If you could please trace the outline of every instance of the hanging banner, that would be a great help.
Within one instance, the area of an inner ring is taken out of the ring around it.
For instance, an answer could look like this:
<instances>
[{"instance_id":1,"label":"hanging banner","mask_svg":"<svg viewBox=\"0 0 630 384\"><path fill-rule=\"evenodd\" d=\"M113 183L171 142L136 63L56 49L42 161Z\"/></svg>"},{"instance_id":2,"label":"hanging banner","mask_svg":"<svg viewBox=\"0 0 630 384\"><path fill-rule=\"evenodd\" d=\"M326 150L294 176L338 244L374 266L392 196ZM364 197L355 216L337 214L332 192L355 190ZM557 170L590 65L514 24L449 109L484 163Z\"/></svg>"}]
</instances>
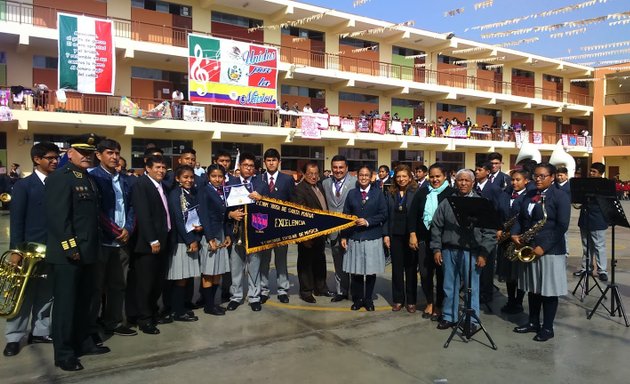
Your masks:
<instances>
[{"instance_id":1,"label":"hanging banner","mask_svg":"<svg viewBox=\"0 0 630 384\"><path fill-rule=\"evenodd\" d=\"M318 123L315 117L309 115L305 115L301 117L301 132L302 138L315 139L321 139L321 133L319 128Z\"/></svg>"},{"instance_id":2,"label":"hanging banner","mask_svg":"<svg viewBox=\"0 0 630 384\"><path fill-rule=\"evenodd\" d=\"M396 134L400 135L403 134L403 129L402 122L400 121L392 121L391 124L390 131L392 134Z\"/></svg>"},{"instance_id":3,"label":"hanging banner","mask_svg":"<svg viewBox=\"0 0 630 384\"><path fill-rule=\"evenodd\" d=\"M237 106L251 108L276 109L277 105L277 80L278 48L205 36L189 34L188 39L189 54L188 65L188 88L190 102Z\"/></svg>"},{"instance_id":4,"label":"hanging banner","mask_svg":"<svg viewBox=\"0 0 630 384\"><path fill-rule=\"evenodd\" d=\"M111 20L104 20L83 16L58 13L58 88L90 94L103 94L112 95L114 91L115 71L115 50L113 42L113 29Z\"/></svg>"},{"instance_id":5,"label":"hanging banner","mask_svg":"<svg viewBox=\"0 0 630 384\"><path fill-rule=\"evenodd\" d=\"M140 108L140 106L124 96L122 96L119 105L119 114L121 115L145 119L172 119L172 114L170 104L168 101L164 101L152 109L148 110Z\"/></svg>"},{"instance_id":6,"label":"hanging banner","mask_svg":"<svg viewBox=\"0 0 630 384\"><path fill-rule=\"evenodd\" d=\"M542 132L534 132L532 133L533 137L533 143L536 144L543 144L543 137Z\"/></svg>"},{"instance_id":7,"label":"hanging banner","mask_svg":"<svg viewBox=\"0 0 630 384\"><path fill-rule=\"evenodd\" d=\"M374 120L373 121L373 133L377 133L382 135L385 134L387 125L385 121L380 119L376 119Z\"/></svg>"},{"instance_id":8,"label":"hanging banner","mask_svg":"<svg viewBox=\"0 0 630 384\"><path fill-rule=\"evenodd\" d=\"M284 245L298 243L345 229L355 225L356 216L333 212L314 209L284 201L271 198L265 197L253 204L245 205L245 249L248 254Z\"/></svg>"},{"instance_id":9,"label":"hanging banner","mask_svg":"<svg viewBox=\"0 0 630 384\"><path fill-rule=\"evenodd\" d=\"M342 132L348 132L352 133L356 131L356 125L355 120L352 119L342 118L340 122L340 127Z\"/></svg>"},{"instance_id":10,"label":"hanging banner","mask_svg":"<svg viewBox=\"0 0 630 384\"><path fill-rule=\"evenodd\" d=\"M183 121L201 122L205 122L205 108L200 106L184 105L183 108Z\"/></svg>"}]
</instances>

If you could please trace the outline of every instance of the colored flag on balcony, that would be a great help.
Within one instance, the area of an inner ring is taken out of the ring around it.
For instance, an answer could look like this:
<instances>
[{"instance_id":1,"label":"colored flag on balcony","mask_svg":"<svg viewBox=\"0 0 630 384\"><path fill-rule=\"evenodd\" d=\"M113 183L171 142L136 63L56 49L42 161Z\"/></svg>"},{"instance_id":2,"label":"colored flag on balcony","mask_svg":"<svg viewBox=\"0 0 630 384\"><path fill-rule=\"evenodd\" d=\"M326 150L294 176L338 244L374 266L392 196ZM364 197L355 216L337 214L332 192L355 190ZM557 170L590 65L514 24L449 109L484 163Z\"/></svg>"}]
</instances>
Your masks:
<instances>
[{"instance_id":1,"label":"colored flag on balcony","mask_svg":"<svg viewBox=\"0 0 630 384\"><path fill-rule=\"evenodd\" d=\"M225 39L189 34L188 39L189 52L188 67L188 86L189 98L191 102L226 105L253 108L277 109L277 78L278 48Z\"/></svg>"},{"instance_id":2,"label":"colored flag on balcony","mask_svg":"<svg viewBox=\"0 0 630 384\"><path fill-rule=\"evenodd\" d=\"M113 43L113 25L111 20L104 20L83 16L58 13L58 20L58 88L92 94L113 94L115 74L115 49Z\"/></svg>"}]
</instances>

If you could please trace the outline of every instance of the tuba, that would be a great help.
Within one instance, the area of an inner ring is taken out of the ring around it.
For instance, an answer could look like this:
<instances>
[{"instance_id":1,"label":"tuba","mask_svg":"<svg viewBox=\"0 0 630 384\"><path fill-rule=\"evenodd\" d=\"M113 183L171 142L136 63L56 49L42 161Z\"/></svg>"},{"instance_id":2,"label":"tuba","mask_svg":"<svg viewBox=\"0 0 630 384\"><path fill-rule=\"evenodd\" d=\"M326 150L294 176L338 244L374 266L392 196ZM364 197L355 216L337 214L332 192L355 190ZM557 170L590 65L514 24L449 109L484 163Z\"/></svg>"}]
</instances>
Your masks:
<instances>
[{"instance_id":1,"label":"tuba","mask_svg":"<svg viewBox=\"0 0 630 384\"><path fill-rule=\"evenodd\" d=\"M0 258L0 317L12 318L18 314L24 298L24 295L29 279L35 277L41 277L35 274L36 270L37 264L44 260L46 252L46 246L35 242L21 243L16 249L6 251Z\"/></svg>"},{"instance_id":2,"label":"tuba","mask_svg":"<svg viewBox=\"0 0 630 384\"><path fill-rule=\"evenodd\" d=\"M528 160L533 160L537 163L541 163L542 159L541 153L535 145L531 143L523 143L518 154L516 159L515 164L519 164L521 161Z\"/></svg>"},{"instance_id":3,"label":"tuba","mask_svg":"<svg viewBox=\"0 0 630 384\"><path fill-rule=\"evenodd\" d=\"M5 192L5 193L0 194L0 202L4 204L8 203L10 202L12 197L11 196L10 194Z\"/></svg>"},{"instance_id":4,"label":"tuba","mask_svg":"<svg viewBox=\"0 0 630 384\"><path fill-rule=\"evenodd\" d=\"M574 158L564 150L564 148L562 145L562 140L559 140L548 162L556 167L563 166L567 168L568 172L568 177L573 178L575 174L576 162Z\"/></svg>"},{"instance_id":5,"label":"tuba","mask_svg":"<svg viewBox=\"0 0 630 384\"><path fill-rule=\"evenodd\" d=\"M506 249L505 256L511 261L520 261L526 263L532 262L538 259L538 257L533 251L533 247L526 245L531 242L535 236L544 226L547 220L547 212L545 206L545 197L541 195L541 204L544 217L521 235L521 244L526 244L517 249L516 244L512 242Z\"/></svg>"}]
</instances>

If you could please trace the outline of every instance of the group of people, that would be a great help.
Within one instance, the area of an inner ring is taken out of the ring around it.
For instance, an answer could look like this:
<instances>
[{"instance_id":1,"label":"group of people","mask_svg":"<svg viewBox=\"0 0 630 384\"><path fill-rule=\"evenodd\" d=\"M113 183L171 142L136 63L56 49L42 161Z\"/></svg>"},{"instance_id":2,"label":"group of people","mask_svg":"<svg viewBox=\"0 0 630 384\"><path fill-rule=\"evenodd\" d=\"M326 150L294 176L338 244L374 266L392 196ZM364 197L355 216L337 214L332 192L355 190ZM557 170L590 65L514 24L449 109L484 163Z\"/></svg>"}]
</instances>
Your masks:
<instances>
[{"instance_id":1,"label":"group of people","mask_svg":"<svg viewBox=\"0 0 630 384\"><path fill-rule=\"evenodd\" d=\"M35 172L15 184L11 209L10 248L16 249L24 242L46 243L46 261L40 269L50 277L31 279L19 314L7 321L5 357L19 354L21 340L27 336L28 343L53 343L55 364L65 371L82 370L81 355L108 353L100 335L134 336L138 331L157 336L161 324L198 321L193 309L202 308L205 314L220 316L247 303L253 312L261 311L275 285L278 302L289 303L290 282L287 264L287 245L247 255L244 244L244 206L227 206L224 186L244 185L251 192L249 197L257 201L265 196L313 208L357 216L355 227L297 243L297 272L300 300L312 304L324 297L333 302L351 301L350 309L373 311L376 276L385 272L386 256L391 257L392 311L417 312L418 271L426 303L421 317L436 321L438 330L454 327L458 318L459 294L469 263L474 263L471 285L473 309L479 314L479 303L492 300L495 270L507 284L508 302L501 310L507 313L522 313L524 293L528 293L529 322L513 330L518 333L536 332L534 340L545 341L553 337L553 324L559 297L567 292L565 234L569 224L570 199L561 175L567 171L549 164L525 164L509 176L501 171L502 155L494 152L474 169L457 170L451 185L451 172L439 163L413 170L405 164L396 166L391 176L387 166L381 166L377 174L366 165L350 174L345 156L331 157L331 176L323 179L317 161L306 162L299 184L281 170L281 154L273 147L263 153L264 171L256 174L256 157L250 153L240 153L237 176L228 173L233 164L230 153L219 151L204 172L200 172L194 148L182 149L174 170L169 170L160 148L146 149L144 175L129 178L120 167L120 143L90 134L71 139L66 164L58 169L60 149L53 143L41 142L30 150ZM447 197L486 198L492 202L504 226L497 230L460 227ZM523 244L521 236L535 226L541 226L527 241L538 259L530 263L510 262L503 256L506 243ZM334 266L334 287L327 286L326 247L330 247ZM276 284L270 283L270 265L273 252ZM599 278L605 273L605 250L603 266L598 260ZM498 241L508 231L508 243ZM200 287L194 287L195 278L200 278ZM193 303L196 290L201 298ZM20 262L17 252L12 262Z\"/></svg>"}]
</instances>

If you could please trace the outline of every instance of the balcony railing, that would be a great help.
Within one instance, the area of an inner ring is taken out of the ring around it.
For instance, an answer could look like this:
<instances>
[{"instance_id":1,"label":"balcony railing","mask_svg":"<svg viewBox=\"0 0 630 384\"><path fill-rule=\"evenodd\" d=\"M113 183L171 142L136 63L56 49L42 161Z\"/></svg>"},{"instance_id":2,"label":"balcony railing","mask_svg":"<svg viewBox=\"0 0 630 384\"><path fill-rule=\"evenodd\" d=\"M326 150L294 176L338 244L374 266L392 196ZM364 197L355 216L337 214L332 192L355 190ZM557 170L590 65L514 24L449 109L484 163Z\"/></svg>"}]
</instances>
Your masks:
<instances>
[{"instance_id":1,"label":"balcony railing","mask_svg":"<svg viewBox=\"0 0 630 384\"><path fill-rule=\"evenodd\" d=\"M305 50L291 47L274 45L280 49L281 60L293 64L341 71L393 79L407 80L422 83L483 91L550 100L574 104L593 106L593 97L584 94L550 90L536 87L491 80L444 71L437 71L357 58L349 56ZM182 47L187 46L187 33L208 34L204 32L113 17L109 17L114 23L115 36L135 40ZM4 21L56 29L57 11L72 13L64 10L8 1L3 1L6 11L0 15ZM216 35L218 37L232 37Z\"/></svg>"},{"instance_id":2,"label":"balcony railing","mask_svg":"<svg viewBox=\"0 0 630 384\"><path fill-rule=\"evenodd\" d=\"M630 103L630 93L616 93L614 94L610 94L606 95L605 100L605 105L611 105L626 104Z\"/></svg>"},{"instance_id":3,"label":"balcony railing","mask_svg":"<svg viewBox=\"0 0 630 384\"><path fill-rule=\"evenodd\" d=\"M604 146L630 146L630 134L620 134L616 135L606 135L604 139Z\"/></svg>"}]
</instances>

